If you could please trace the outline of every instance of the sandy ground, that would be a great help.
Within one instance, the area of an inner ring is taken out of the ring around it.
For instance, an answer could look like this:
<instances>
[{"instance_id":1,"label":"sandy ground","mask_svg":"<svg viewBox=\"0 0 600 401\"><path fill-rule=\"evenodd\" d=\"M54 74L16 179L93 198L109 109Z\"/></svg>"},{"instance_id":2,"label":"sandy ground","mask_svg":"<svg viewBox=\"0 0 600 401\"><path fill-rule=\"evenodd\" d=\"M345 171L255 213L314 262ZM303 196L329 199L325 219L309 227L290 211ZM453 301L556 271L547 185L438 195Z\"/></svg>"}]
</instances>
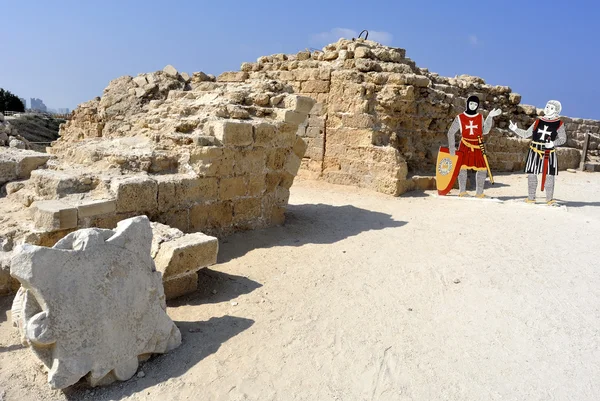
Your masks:
<instances>
[{"instance_id":1,"label":"sandy ground","mask_svg":"<svg viewBox=\"0 0 600 401\"><path fill-rule=\"evenodd\" d=\"M88 390L80 384L66 391L50 391L43 371L29 350L21 348L10 322L10 298L0 298L0 399L7 400L325 400L600 400L600 193L600 173L560 173L556 187L556 197L566 202L566 208L523 204L527 182L523 174L499 176L487 192L504 202L435 197L433 192L416 192L395 198L363 190L308 181L295 182L285 226L233 235L220 243L219 263L201 274L201 291L170 303L168 312L183 333L183 345L170 354L157 356L140 366L145 376L104 388Z\"/></svg>"}]
</instances>

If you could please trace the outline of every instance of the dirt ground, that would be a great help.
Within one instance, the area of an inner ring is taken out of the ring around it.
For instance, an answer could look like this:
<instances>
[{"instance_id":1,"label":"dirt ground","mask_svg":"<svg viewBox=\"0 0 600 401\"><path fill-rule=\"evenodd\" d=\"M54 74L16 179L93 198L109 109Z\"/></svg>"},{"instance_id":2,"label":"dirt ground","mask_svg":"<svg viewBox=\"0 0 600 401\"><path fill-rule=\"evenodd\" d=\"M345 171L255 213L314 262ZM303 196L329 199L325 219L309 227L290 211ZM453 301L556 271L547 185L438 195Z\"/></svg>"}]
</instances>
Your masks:
<instances>
[{"instance_id":1,"label":"dirt ground","mask_svg":"<svg viewBox=\"0 0 600 401\"><path fill-rule=\"evenodd\" d=\"M79 384L65 391L52 391L46 383L47 377L30 351L21 347L10 321L10 297L0 298L0 399L5 400L340 400L599 400L600 392L600 173L559 173L555 194L567 207L524 204L526 178L523 174L501 175L486 192L500 201L436 197L434 192L413 192L397 198L358 189L302 180L294 184L285 226L237 234L220 242L219 263L201 273L199 292L169 303L168 312L183 334L183 344L171 353L153 358L139 367L142 373L127 382L90 390Z\"/></svg>"}]
</instances>

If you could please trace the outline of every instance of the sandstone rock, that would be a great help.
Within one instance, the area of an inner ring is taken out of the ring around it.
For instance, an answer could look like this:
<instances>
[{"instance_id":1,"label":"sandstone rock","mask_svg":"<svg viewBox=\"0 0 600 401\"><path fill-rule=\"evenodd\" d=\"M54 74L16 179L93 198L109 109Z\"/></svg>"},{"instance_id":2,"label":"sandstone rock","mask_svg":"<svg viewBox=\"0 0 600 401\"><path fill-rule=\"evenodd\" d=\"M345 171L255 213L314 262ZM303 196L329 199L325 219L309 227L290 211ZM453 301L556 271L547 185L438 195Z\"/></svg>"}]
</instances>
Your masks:
<instances>
[{"instance_id":1,"label":"sandstone rock","mask_svg":"<svg viewBox=\"0 0 600 401\"><path fill-rule=\"evenodd\" d=\"M169 76L173 77L177 77L179 73L178 72L176 68L171 65L166 65L168 66L164 67L163 72L164 72Z\"/></svg>"},{"instance_id":2,"label":"sandstone rock","mask_svg":"<svg viewBox=\"0 0 600 401\"><path fill-rule=\"evenodd\" d=\"M339 54L337 51L329 51L325 52L323 59L327 61L331 61L337 59Z\"/></svg>"},{"instance_id":3,"label":"sandstone rock","mask_svg":"<svg viewBox=\"0 0 600 401\"><path fill-rule=\"evenodd\" d=\"M369 58L373 55L372 54L369 48L365 46L357 46L354 51L354 58L358 59L365 58Z\"/></svg>"},{"instance_id":4,"label":"sandstone rock","mask_svg":"<svg viewBox=\"0 0 600 401\"><path fill-rule=\"evenodd\" d=\"M148 84L148 82L145 76L138 76L134 78L133 79L133 80L137 86L142 87L143 87Z\"/></svg>"},{"instance_id":5,"label":"sandstone rock","mask_svg":"<svg viewBox=\"0 0 600 401\"><path fill-rule=\"evenodd\" d=\"M31 206L34 220L36 228L49 232L68 229L77 227L78 217L76 208L69 204L58 200L49 200L45 201L36 201Z\"/></svg>"},{"instance_id":6,"label":"sandstone rock","mask_svg":"<svg viewBox=\"0 0 600 401\"><path fill-rule=\"evenodd\" d=\"M9 144L10 147L12 148L23 149L27 149L27 146L25 142L21 140L12 138L14 139L10 139Z\"/></svg>"},{"instance_id":7,"label":"sandstone rock","mask_svg":"<svg viewBox=\"0 0 600 401\"><path fill-rule=\"evenodd\" d=\"M521 100L521 95L517 93L510 93L509 98L509 102L512 104L519 104Z\"/></svg>"},{"instance_id":8,"label":"sandstone rock","mask_svg":"<svg viewBox=\"0 0 600 401\"><path fill-rule=\"evenodd\" d=\"M302 52L298 52L296 56L298 61L305 61L311 59L311 52L309 51L300 51Z\"/></svg>"},{"instance_id":9,"label":"sandstone rock","mask_svg":"<svg viewBox=\"0 0 600 401\"><path fill-rule=\"evenodd\" d=\"M241 72L225 72L218 76L217 81L222 82L242 82L249 78L249 74L247 72L243 71Z\"/></svg>"},{"instance_id":10,"label":"sandstone rock","mask_svg":"<svg viewBox=\"0 0 600 401\"><path fill-rule=\"evenodd\" d=\"M156 255L155 260L157 270L161 272L165 278L180 276L191 272L195 272L202 268L215 264L218 251L218 243L217 238L200 233L192 233L161 243L160 247Z\"/></svg>"},{"instance_id":11,"label":"sandstone rock","mask_svg":"<svg viewBox=\"0 0 600 401\"><path fill-rule=\"evenodd\" d=\"M89 384L93 386L131 378L136 373L139 360L145 360L149 354L167 352L179 346L182 340L179 330L167 315L160 272L156 271L150 255L152 234L149 220L144 215L120 222L116 230L86 229L69 234L52 248L24 245L17 247L11 263L11 274L19 280L23 287L15 299L12 310L13 323L19 328L23 341L49 369L48 381L53 388L66 388L85 376Z\"/></svg>"}]
</instances>

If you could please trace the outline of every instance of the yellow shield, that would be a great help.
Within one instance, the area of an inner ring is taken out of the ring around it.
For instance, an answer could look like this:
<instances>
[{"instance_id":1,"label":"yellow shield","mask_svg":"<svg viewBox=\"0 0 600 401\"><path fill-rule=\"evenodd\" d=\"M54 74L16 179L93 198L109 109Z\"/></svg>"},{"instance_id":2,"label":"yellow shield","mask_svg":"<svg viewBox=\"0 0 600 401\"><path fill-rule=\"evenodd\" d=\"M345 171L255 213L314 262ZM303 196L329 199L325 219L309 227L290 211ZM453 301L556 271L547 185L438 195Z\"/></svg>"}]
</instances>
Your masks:
<instances>
[{"instance_id":1,"label":"yellow shield","mask_svg":"<svg viewBox=\"0 0 600 401\"><path fill-rule=\"evenodd\" d=\"M452 188L459 172L462 153L457 151L455 156L451 155L447 147L440 147L436 165L436 184L439 195L446 195Z\"/></svg>"}]
</instances>

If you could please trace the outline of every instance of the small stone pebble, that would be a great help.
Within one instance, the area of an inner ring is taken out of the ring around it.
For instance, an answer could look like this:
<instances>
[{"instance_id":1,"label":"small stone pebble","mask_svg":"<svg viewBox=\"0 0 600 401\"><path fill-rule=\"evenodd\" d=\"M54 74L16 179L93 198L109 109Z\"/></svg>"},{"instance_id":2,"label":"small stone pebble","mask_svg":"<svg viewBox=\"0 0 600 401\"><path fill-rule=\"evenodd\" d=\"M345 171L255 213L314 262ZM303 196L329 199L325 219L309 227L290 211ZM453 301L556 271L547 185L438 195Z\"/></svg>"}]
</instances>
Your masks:
<instances>
[{"instance_id":1,"label":"small stone pebble","mask_svg":"<svg viewBox=\"0 0 600 401\"><path fill-rule=\"evenodd\" d=\"M459 280L458 278L453 281L456 285L457 284L461 282L460 279Z\"/></svg>"},{"instance_id":2,"label":"small stone pebble","mask_svg":"<svg viewBox=\"0 0 600 401\"><path fill-rule=\"evenodd\" d=\"M145 373L143 371L139 371L137 374L138 379L139 378L141 378L145 377Z\"/></svg>"},{"instance_id":3,"label":"small stone pebble","mask_svg":"<svg viewBox=\"0 0 600 401\"><path fill-rule=\"evenodd\" d=\"M212 290L212 294L216 294L217 292L217 290Z\"/></svg>"},{"instance_id":4,"label":"small stone pebble","mask_svg":"<svg viewBox=\"0 0 600 401\"><path fill-rule=\"evenodd\" d=\"M237 306L238 304L238 302L234 302L236 301L232 302L231 303L232 306Z\"/></svg>"},{"instance_id":5,"label":"small stone pebble","mask_svg":"<svg viewBox=\"0 0 600 401\"><path fill-rule=\"evenodd\" d=\"M412 308L408 308L408 311L413 311L413 309Z\"/></svg>"}]
</instances>

